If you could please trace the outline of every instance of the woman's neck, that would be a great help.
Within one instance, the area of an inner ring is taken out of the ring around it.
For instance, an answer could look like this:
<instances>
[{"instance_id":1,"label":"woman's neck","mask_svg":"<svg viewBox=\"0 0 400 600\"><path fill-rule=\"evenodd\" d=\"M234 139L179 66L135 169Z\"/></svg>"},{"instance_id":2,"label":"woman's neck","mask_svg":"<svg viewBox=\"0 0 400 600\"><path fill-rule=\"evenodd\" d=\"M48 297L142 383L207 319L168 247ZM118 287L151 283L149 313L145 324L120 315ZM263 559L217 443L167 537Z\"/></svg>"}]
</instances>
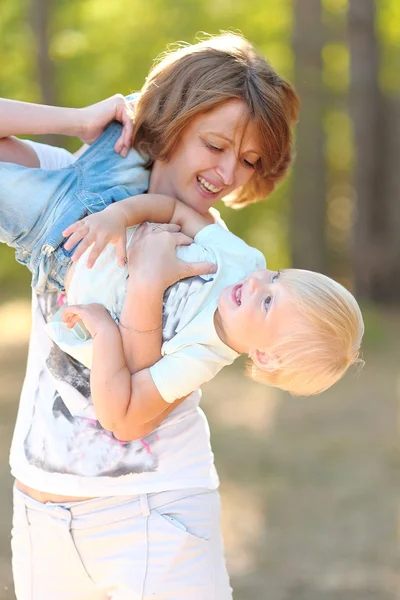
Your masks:
<instances>
[{"instance_id":1,"label":"woman's neck","mask_svg":"<svg viewBox=\"0 0 400 600\"><path fill-rule=\"evenodd\" d=\"M148 193L169 195L174 197L174 194L169 183L169 179L166 172L167 161L156 160L153 164L150 175L149 188Z\"/></svg>"}]
</instances>

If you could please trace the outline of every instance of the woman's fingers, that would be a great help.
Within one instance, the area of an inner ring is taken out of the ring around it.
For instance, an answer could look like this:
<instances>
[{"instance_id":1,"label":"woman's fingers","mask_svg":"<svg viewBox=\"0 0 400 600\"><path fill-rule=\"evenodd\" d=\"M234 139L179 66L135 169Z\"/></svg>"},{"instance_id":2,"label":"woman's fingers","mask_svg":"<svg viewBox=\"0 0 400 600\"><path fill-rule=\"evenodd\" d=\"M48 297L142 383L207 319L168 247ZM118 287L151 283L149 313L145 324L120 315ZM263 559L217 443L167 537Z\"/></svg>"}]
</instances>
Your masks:
<instances>
[{"instance_id":1,"label":"woman's fingers","mask_svg":"<svg viewBox=\"0 0 400 600\"><path fill-rule=\"evenodd\" d=\"M183 245L189 245L193 243L193 238L190 237L183 233L179 232L180 233L173 233L173 238L176 246Z\"/></svg>"},{"instance_id":2,"label":"woman's fingers","mask_svg":"<svg viewBox=\"0 0 400 600\"><path fill-rule=\"evenodd\" d=\"M123 127L121 134L114 146L114 150L122 156L126 157L128 153L131 146L132 141L133 125L132 119L130 114L131 112L129 106L124 98L117 110L117 117L120 121L122 123Z\"/></svg>"},{"instance_id":3,"label":"woman's fingers","mask_svg":"<svg viewBox=\"0 0 400 600\"><path fill-rule=\"evenodd\" d=\"M183 261L179 261L181 262L182 273L181 278L184 278L196 276L216 273L217 269L217 265L213 263L203 261L201 262L195 262L187 263Z\"/></svg>"},{"instance_id":4,"label":"woman's fingers","mask_svg":"<svg viewBox=\"0 0 400 600\"><path fill-rule=\"evenodd\" d=\"M181 228L180 225L172 223L168 223L166 224L153 224L152 227L153 227L152 232L156 233L164 231L171 233L175 233L180 231Z\"/></svg>"}]
</instances>

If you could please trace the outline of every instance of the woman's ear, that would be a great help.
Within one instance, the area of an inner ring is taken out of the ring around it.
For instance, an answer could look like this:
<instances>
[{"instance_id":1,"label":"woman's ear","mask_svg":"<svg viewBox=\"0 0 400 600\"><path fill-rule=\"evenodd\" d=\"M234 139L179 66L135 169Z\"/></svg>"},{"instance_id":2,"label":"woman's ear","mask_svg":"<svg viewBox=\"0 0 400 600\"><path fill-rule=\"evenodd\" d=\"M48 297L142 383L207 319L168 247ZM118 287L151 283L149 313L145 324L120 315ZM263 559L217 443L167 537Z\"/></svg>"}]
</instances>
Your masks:
<instances>
[{"instance_id":1,"label":"woman's ear","mask_svg":"<svg viewBox=\"0 0 400 600\"><path fill-rule=\"evenodd\" d=\"M249 353L249 357L254 363L257 367L265 371L271 372L275 371L279 369L279 360L274 356L262 351L258 350L254 350Z\"/></svg>"}]
</instances>

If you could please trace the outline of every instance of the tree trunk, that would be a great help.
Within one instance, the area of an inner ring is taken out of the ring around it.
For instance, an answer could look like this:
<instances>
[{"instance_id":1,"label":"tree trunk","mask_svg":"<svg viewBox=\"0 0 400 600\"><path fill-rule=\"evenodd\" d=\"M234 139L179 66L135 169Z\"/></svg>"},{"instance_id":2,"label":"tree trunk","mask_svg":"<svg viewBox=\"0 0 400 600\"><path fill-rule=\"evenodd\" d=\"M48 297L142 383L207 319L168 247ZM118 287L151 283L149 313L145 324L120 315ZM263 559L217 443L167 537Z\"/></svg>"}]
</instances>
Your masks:
<instances>
[{"instance_id":1,"label":"tree trunk","mask_svg":"<svg viewBox=\"0 0 400 600\"><path fill-rule=\"evenodd\" d=\"M400 301L400 190L399 175L400 141L400 100L398 96L385 97L379 88L379 50L375 30L375 0L349 0L349 35L351 58L351 104L354 127L356 158L354 178L357 198L357 218L354 231L354 247L353 252L356 286L359 297L388 304Z\"/></svg>"},{"instance_id":2,"label":"tree trunk","mask_svg":"<svg viewBox=\"0 0 400 600\"><path fill-rule=\"evenodd\" d=\"M295 59L295 84L301 100L300 120L297 129L297 155L294 175L291 214L291 229L290 233L292 252L292 259L294 266L319 271L326 271L325 231L326 197L323 121L323 109L322 58L323 38L320 0L293 0L295 24L293 44Z\"/></svg>"},{"instance_id":3,"label":"tree trunk","mask_svg":"<svg viewBox=\"0 0 400 600\"><path fill-rule=\"evenodd\" d=\"M49 54L49 41L50 37L49 32L52 4L52 0L31 0L30 15L30 19L36 42L36 67L37 77L41 93L40 102L47 105L53 105L57 104L57 100L54 82L54 67L53 62ZM62 137L55 135L47 135L45 142L51 144L58 145L62 145Z\"/></svg>"},{"instance_id":4,"label":"tree trunk","mask_svg":"<svg viewBox=\"0 0 400 600\"><path fill-rule=\"evenodd\" d=\"M356 289L357 294L364 298L372 298L373 276L379 261L377 243L378 234L383 228L383 213L378 208L377 200L380 194L379 183L379 154L382 150L380 145L379 114L380 99L378 82L379 68L378 48L375 33L375 7L374 0L349 0L349 41L351 66L350 104L354 130L355 154L355 162L354 181L357 200L357 214L354 226L354 240L353 253Z\"/></svg>"}]
</instances>

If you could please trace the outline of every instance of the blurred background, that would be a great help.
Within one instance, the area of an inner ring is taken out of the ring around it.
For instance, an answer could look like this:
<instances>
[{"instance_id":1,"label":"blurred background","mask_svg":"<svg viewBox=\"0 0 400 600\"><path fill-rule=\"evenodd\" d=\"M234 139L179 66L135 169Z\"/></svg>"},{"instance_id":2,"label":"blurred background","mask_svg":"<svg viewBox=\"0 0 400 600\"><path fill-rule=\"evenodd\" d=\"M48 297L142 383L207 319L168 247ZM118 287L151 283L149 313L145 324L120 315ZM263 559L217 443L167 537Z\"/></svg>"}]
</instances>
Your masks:
<instances>
[{"instance_id":1,"label":"blurred background","mask_svg":"<svg viewBox=\"0 0 400 600\"><path fill-rule=\"evenodd\" d=\"M218 207L231 230L265 253L270 269L294 266L323 271L349 287L361 302L365 317L364 370L350 372L339 384L315 399L292 398L280 391L265 388L242 377L243 364L236 364L205 387L202 405L209 418L217 466L222 480L223 520L227 558L236 600L391 600L400 598L399 555L399 493L400 295L400 4L397 0L273 0L152 0L2 0L0 11L0 95L16 99L77 107L92 103L118 92L126 94L141 87L153 59L170 43L180 40L193 42L198 32L216 33L228 29L240 31L268 58L278 72L294 83L303 103L296 132L297 157L290 177L266 202L238 211ZM12 482L8 472L8 451L23 377L29 333L29 273L16 263L9 249L0 247L0 600L13 598L9 551ZM67 138L41 140L76 150L80 141Z\"/></svg>"}]
</instances>

